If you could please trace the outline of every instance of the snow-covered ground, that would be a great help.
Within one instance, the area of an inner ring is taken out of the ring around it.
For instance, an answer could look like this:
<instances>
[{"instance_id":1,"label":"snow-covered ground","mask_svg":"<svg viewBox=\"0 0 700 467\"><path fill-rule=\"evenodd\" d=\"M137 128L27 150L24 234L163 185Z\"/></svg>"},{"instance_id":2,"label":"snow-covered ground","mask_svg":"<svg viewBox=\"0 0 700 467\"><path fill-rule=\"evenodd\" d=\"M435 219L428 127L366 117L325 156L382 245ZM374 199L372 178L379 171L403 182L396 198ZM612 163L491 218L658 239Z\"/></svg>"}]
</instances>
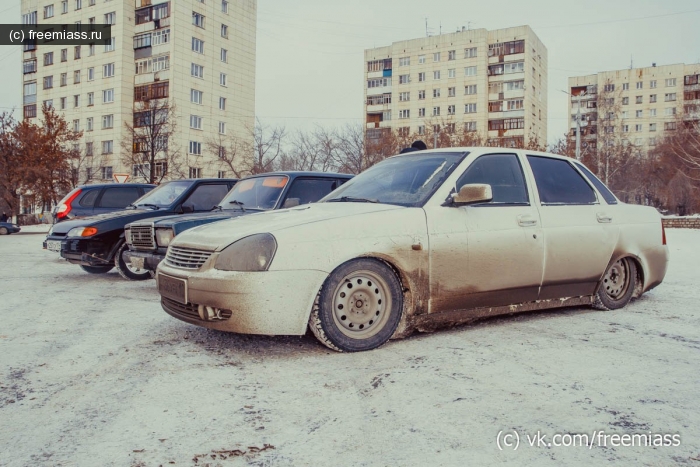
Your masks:
<instances>
[{"instance_id":1,"label":"snow-covered ground","mask_svg":"<svg viewBox=\"0 0 700 467\"><path fill-rule=\"evenodd\" d=\"M401 465L681 465L700 466L700 230L667 230L672 259L666 282L619 312L604 312L581 308L508 317L396 341L370 353L334 354L310 337L251 337L209 331L174 320L161 310L153 282L125 282L114 272L101 276L89 275L40 248L43 235L13 235L0 238L0 466L70 466ZM680 434L680 447L530 447L525 436L539 432L550 437L557 433ZM519 431L520 449L500 451L495 440L500 430Z\"/></svg>"}]
</instances>

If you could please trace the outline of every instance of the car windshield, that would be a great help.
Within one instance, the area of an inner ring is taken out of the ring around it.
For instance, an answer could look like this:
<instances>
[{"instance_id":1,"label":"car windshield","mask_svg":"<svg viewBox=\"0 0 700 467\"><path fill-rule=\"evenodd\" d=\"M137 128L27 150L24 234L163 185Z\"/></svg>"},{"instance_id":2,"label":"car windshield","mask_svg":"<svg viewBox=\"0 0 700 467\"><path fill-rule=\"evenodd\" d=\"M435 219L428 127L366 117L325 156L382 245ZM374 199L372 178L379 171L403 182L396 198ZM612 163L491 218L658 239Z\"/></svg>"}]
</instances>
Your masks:
<instances>
[{"instance_id":1,"label":"car windshield","mask_svg":"<svg viewBox=\"0 0 700 467\"><path fill-rule=\"evenodd\" d=\"M281 194L288 182L288 176L264 176L240 180L222 201L219 205L225 210L269 210L274 209Z\"/></svg>"},{"instance_id":2,"label":"car windshield","mask_svg":"<svg viewBox=\"0 0 700 467\"><path fill-rule=\"evenodd\" d=\"M406 206L422 206L466 154L462 152L451 152L447 153L425 153L413 155L403 155L390 158L379 163L358 175L324 198L320 202L340 202L344 201L373 202Z\"/></svg>"},{"instance_id":3,"label":"car windshield","mask_svg":"<svg viewBox=\"0 0 700 467\"><path fill-rule=\"evenodd\" d=\"M194 182L191 180L180 180L165 183L159 186L132 203L134 205L138 207L147 206L151 206L164 207L172 205Z\"/></svg>"}]
</instances>

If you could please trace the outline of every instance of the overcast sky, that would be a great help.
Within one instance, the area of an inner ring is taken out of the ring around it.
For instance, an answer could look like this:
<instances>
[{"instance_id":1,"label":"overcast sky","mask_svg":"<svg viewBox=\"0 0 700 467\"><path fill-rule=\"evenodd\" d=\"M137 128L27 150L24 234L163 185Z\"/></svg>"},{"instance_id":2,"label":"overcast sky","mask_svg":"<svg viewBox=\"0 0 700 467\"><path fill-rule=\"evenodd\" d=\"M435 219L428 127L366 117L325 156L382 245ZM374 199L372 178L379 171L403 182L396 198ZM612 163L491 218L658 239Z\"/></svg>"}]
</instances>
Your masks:
<instances>
[{"instance_id":1,"label":"overcast sky","mask_svg":"<svg viewBox=\"0 0 700 467\"><path fill-rule=\"evenodd\" d=\"M549 73L549 108L548 139L552 143L567 130L567 96L559 91L567 88L567 77L629 67L632 58L635 67L681 63L700 63L700 42L697 30L700 23L700 2L693 0L590 0L586 2L562 0L515 0L483 1L446 0L431 1L399 0L355 0L351 2L320 0L258 0L256 114L264 124L285 126L289 130L311 128L315 125L334 126L363 122L363 49L388 45L395 41L423 37L426 33L426 17L431 33L452 32L461 27L494 29L529 24L548 49ZM2 73L0 92L0 110L19 109L21 104L21 59L19 46L0 46L0 69ZM20 0L0 0L0 16L6 22L20 22Z\"/></svg>"}]
</instances>

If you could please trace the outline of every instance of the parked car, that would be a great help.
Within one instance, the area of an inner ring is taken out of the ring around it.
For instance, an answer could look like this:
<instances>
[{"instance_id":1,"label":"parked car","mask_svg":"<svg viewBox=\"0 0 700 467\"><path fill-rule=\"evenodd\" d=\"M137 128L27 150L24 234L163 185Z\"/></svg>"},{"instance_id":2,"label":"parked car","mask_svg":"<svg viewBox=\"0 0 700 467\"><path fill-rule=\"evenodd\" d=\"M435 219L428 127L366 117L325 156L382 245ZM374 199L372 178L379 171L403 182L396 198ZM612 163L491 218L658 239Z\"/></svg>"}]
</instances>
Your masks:
<instances>
[{"instance_id":1,"label":"parked car","mask_svg":"<svg viewBox=\"0 0 700 467\"><path fill-rule=\"evenodd\" d=\"M216 210L210 212L168 216L155 219L144 219L128 224L125 228L125 237L129 250L124 252L125 262L131 263L132 267L144 270L155 271L158 265L164 258L169 244L174 237L187 230L197 226L250 214L271 210L289 208L315 202L322 198L350 179L353 175L321 172L293 172L288 171L256 175L240 180L221 202Z\"/></svg>"},{"instance_id":2,"label":"parked car","mask_svg":"<svg viewBox=\"0 0 700 467\"><path fill-rule=\"evenodd\" d=\"M192 229L175 237L156 273L163 310L178 319L207 328L250 334L304 334L308 327L324 345L341 352L375 349L391 338L497 315L567 306L591 305L600 309L616 309L661 283L667 270L668 250L660 216L653 207L624 204L582 164L569 158L525 150L490 148L453 148L414 152L389 158L363 172L318 203L221 222Z\"/></svg>"},{"instance_id":3,"label":"parked car","mask_svg":"<svg viewBox=\"0 0 700 467\"><path fill-rule=\"evenodd\" d=\"M59 202L52 212L54 223L79 218L110 212L123 209L154 188L156 185L141 183L127 183L121 184L110 183L106 184L83 185L72 190Z\"/></svg>"},{"instance_id":4,"label":"parked car","mask_svg":"<svg viewBox=\"0 0 700 467\"><path fill-rule=\"evenodd\" d=\"M16 233L20 232L21 228L16 224L15 224L8 222L0 222L0 235L8 235L12 233Z\"/></svg>"},{"instance_id":5,"label":"parked car","mask_svg":"<svg viewBox=\"0 0 700 467\"><path fill-rule=\"evenodd\" d=\"M134 202L131 206L119 211L55 224L49 232L44 243L44 248L54 251L59 251L61 256L72 263L80 265L85 272L96 274L105 273L116 267L121 275L134 279L145 279L151 277L151 272L132 268L124 260L123 253L128 248L124 240L124 225L140 219L171 215L175 213L185 213L209 211L216 206L238 180L232 179L187 179L167 182L159 186Z\"/></svg>"}]
</instances>

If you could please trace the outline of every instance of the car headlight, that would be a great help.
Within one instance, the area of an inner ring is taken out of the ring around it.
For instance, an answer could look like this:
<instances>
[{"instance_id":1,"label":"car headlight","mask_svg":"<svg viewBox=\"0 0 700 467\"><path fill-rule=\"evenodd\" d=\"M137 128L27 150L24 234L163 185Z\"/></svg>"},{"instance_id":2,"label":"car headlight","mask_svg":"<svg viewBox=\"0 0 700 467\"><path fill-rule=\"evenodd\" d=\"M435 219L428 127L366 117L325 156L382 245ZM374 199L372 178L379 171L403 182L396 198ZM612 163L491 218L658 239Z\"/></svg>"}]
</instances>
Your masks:
<instances>
[{"instance_id":1,"label":"car headlight","mask_svg":"<svg viewBox=\"0 0 700 467\"><path fill-rule=\"evenodd\" d=\"M164 247L168 247L175 235L173 229L156 229L156 238L158 246Z\"/></svg>"},{"instance_id":2,"label":"car headlight","mask_svg":"<svg viewBox=\"0 0 700 467\"><path fill-rule=\"evenodd\" d=\"M98 229L94 227L78 227L72 229L67 233L67 237L88 237L97 234Z\"/></svg>"},{"instance_id":3,"label":"car headlight","mask_svg":"<svg viewBox=\"0 0 700 467\"><path fill-rule=\"evenodd\" d=\"M215 269L230 271L266 271L269 267L273 258L277 248L277 244L274 236L269 233L262 233L249 236L239 240L226 247L219 255L216 261Z\"/></svg>"}]
</instances>

